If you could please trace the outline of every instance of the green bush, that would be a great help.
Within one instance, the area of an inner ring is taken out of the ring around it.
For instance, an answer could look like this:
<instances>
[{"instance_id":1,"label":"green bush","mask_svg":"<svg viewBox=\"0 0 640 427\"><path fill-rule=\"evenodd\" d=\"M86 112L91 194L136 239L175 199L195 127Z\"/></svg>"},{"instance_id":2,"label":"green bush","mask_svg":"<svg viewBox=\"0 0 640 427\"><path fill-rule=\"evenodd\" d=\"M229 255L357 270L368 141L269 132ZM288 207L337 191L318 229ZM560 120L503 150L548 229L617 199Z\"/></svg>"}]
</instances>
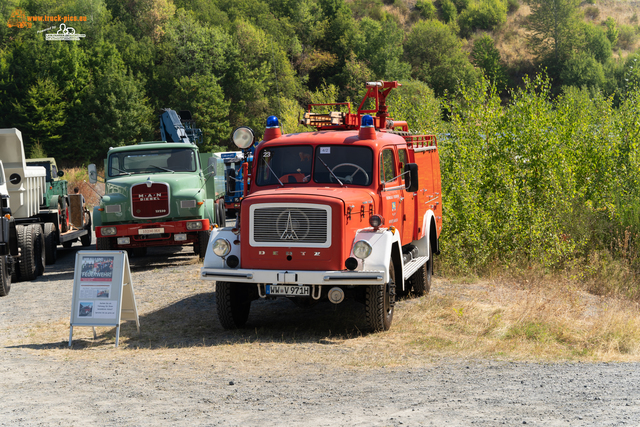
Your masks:
<instances>
[{"instance_id":1,"label":"green bush","mask_svg":"<svg viewBox=\"0 0 640 427\"><path fill-rule=\"evenodd\" d=\"M425 19L434 19L436 16L436 8L432 0L418 0L416 3L416 7L420 12L421 16Z\"/></svg>"},{"instance_id":2,"label":"green bush","mask_svg":"<svg viewBox=\"0 0 640 427\"><path fill-rule=\"evenodd\" d=\"M506 4L501 0L477 0L468 7L468 8L461 12L458 21L462 37L468 37L475 29L492 30L506 22L507 11Z\"/></svg>"},{"instance_id":3,"label":"green bush","mask_svg":"<svg viewBox=\"0 0 640 427\"><path fill-rule=\"evenodd\" d=\"M445 23L455 22L457 19L457 10L455 4L450 0L440 0L440 3L442 18Z\"/></svg>"}]
</instances>

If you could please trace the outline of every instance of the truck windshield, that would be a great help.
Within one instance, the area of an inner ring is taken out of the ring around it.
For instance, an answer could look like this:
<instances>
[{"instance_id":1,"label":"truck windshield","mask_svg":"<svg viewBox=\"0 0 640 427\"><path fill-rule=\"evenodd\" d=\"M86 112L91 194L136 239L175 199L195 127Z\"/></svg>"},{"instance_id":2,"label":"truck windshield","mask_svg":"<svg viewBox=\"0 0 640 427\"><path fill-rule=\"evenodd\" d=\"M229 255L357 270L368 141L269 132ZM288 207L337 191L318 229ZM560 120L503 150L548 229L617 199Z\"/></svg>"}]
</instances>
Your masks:
<instances>
[{"instance_id":1,"label":"truck windshield","mask_svg":"<svg viewBox=\"0 0 640 427\"><path fill-rule=\"evenodd\" d=\"M371 184L373 176L373 154L371 149L367 147L357 146L344 146L332 145L330 146L318 146L316 149L313 178L316 183L339 183L338 180L343 184L358 185L367 186Z\"/></svg>"},{"instance_id":2,"label":"truck windshield","mask_svg":"<svg viewBox=\"0 0 640 427\"><path fill-rule=\"evenodd\" d=\"M193 172L195 172L198 165L194 150L187 148L172 148L168 149L163 149L141 150L121 152L111 154L109 158L108 170L111 177L141 173Z\"/></svg>"},{"instance_id":3,"label":"truck windshield","mask_svg":"<svg viewBox=\"0 0 640 427\"><path fill-rule=\"evenodd\" d=\"M262 150L259 154L257 173L256 180L257 185L284 185L294 183L306 183L310 180L313 151L312 146L293 146L271 147Z\"/></svg>"}]
</instances>

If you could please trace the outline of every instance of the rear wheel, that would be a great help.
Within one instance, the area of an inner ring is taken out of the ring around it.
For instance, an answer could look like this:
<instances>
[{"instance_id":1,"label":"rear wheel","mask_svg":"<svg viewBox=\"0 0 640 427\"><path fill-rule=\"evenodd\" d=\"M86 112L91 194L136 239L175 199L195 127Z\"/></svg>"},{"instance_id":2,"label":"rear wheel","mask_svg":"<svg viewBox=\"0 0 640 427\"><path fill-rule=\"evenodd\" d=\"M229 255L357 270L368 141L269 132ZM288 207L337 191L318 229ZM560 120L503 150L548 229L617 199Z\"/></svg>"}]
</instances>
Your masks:
<instances>
[{"instance_id":1,"label":"rear wheel","mask_svg":"<svg viewBox=\"0 0 640 427\"><path fill-rule=\"evenodd\" d=\"M57 250L56 233L56 229L55 224L51 223L45 223L44 226L45 252L46 264L49 265L54 264L57 258Z\"/></svg>"},{"instance_id":2,"label":"rear wheel","mask_svg":"<svg viewBox=\"0 0 640 427\"><path fill-rule=\"evenodd\" d=\"M224 227L226 222L225 213L224 202L219 199L218 199L215 204L216 208L216 224L220 227Z\"/></svg>"},{"instance_id":3,"label":"rear wheel","mask_svg":"<svg viewBox=\"0 0 640 427\"><path fill-rule=\"evenodd\" d=\"M36 264L36 276L40 276L44 273L46 262L46 257L45 238L43 233L42 228L39 224L32 224L31 227L33 229L34 239L34 253Z\"/></svg>"},{"instance_id":4,"label":"rear wheel","mask_svg":"<svg viewBox=\"0 0 640 427\"><path fill-rule=\"evenodd\" d=\"M85 212L85 227L83 227L87 230L87 234L80 237L80 240L83 247L85 247L91 245L92 239L91 219L90 216L89 212Z\"/></svg>"},{"instance_id":5,"label":"rear wheel","mask_svg":"<svg viewBox=\"0 0 640 427\"><path fill-rule=\"evenodd\" d=\"M365 310L367 323L370 330L376 332L389 330L393 318L395 299L395 268L392 260L389 267L390 277L389 283L382 285L373 285L367 286L366 291Z\"/></svg>"},{"instance_id":6,"label":"rear wheel","mask_svg":"<svg viewBox=\"0 0 640 427\"><path fill-rule=\"evenodd\" d=\"M235 329L243 327L247 322L250 310L251 300L249 296L249 290L247 284L223 282L218 281L216 284L216 304L219 321L224 329Z\"/></svg>"},{"instance_id":7,"label":"rear wheel","mask_svg":"<svg viewBox=\"0 0 640 427\"><path fill-rule=\"evenodd\" d=\"M0 256L0 296L5 296L9 294L11 286L12 279L10 269L10 258L9 254L4 256Z\"/></svg>"},{"instance_id":8,"label":"rear wheel","mask_svg":"<svg viewBox=\"0 0 640 427\"><path fill-rule=\"evenodd\" d=\"M432 249L430 244L429 251L429 260L418 270L413 274L409 280L411 286L413 287L413 291L416 296L422 296L429 293L431 285L432 280L433 262L433 256Z\"/></svg>"},{"instance_id":9,"label":"rear wheel","mask_svg":"<svg viewBox=\"0 0 640 427\"><path fill-rule=\"evenodd\" d=\"M99 237L97 238L96 239L96 249L99 250L113 250L115 247L114 240L113 238L105 237Z\"/></svg>"},{"instance_id":10,"label":"rear wheel","mask_svg":"<svg viewBox=\"0 0 640 427\"><path fill-rule=\"evenodd\" d=\"M20 278L28 281L36 278L36 263L34 243L34 235L32 227L29 225L18 225L16 228L18 239L18 245L20 249L20 258L19 262Z\"/></svg>"}]
</instances>

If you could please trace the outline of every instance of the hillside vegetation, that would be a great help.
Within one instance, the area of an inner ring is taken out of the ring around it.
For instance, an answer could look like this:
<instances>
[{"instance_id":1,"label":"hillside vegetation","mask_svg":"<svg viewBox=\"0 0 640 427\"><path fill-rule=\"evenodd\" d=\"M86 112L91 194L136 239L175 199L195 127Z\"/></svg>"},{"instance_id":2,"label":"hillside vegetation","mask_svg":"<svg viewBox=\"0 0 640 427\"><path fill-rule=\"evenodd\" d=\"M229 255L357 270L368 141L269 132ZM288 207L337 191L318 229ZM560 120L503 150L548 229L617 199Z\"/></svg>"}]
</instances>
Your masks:
<instances>
[{"instance_id":1,"label":"hillside vegetation","mask_svg":"<svg viewBox=\"0 0 640 427\"><path fill-rule=\"evenodd\" d=\"M77 42L46 41L43 33L58 31L59 21L29 21L31 27L0 25L0 127L20 128L29 153L55 156L59 163L76 166L101 160L109 147L158 138L157 114L160 108L189 109L205 134L204 150L226 150L232 128L248 124L260 137L267 115L278 115L286 132L305 131L296 121L307 102L360 101L365 80L401 80L403 86L388 99L394 117L407 120L414 131L436 133L440 139L445 223L439 269L472 276L507 272L515 276L561 274L595 292L640 299L638 247L640 208L638 144L640 140L640 72L638 68L638 7L633 1L580 2L576 0L65 0L5 0L0 7L0 14L7 23L19 8L25 17L62 16L86 17L86 21L68 22L83 38Z\"/></svg>"}]
</instances>

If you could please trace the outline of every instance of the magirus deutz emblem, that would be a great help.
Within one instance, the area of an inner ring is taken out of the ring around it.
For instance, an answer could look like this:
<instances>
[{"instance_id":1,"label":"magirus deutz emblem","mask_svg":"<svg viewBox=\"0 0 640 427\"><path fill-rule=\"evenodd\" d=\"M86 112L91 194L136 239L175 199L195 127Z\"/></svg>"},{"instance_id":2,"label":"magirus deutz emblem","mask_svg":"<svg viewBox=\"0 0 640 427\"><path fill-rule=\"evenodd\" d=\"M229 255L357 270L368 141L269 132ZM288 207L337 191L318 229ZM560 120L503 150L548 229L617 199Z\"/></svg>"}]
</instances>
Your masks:
<instances>
[{"instance_id":1,"label":"magirus deutz emblem","mask_svg":"<svg viewBox=\"0 0 640 427\"><path fill-rule=\"evenodd\" d=\"M296 210L286 210L279 215L276 222L276 227L277 231L280 235L280 240L292 240L294 241L303 239L308 235L310 226L309 218L300 210L294 209Z\"/></svg>"}]
</instances>

